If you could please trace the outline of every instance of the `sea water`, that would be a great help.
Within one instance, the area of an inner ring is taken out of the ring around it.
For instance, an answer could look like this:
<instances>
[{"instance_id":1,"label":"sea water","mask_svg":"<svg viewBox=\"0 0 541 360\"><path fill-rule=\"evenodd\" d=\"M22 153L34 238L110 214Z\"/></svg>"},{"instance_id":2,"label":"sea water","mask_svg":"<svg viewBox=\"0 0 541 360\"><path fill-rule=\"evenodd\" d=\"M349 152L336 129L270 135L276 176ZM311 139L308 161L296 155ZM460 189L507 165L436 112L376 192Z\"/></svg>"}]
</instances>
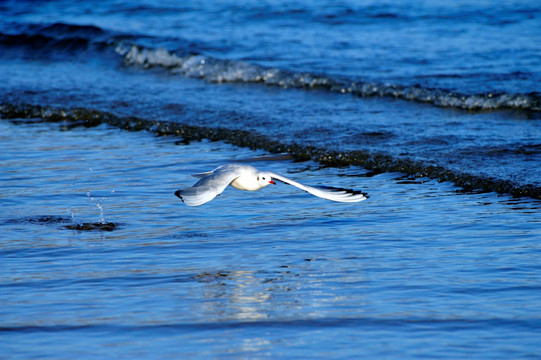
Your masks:
<instances>
[{"instance_id":1,"label":"sea water","mask_svg":"<svg viewBox=\"0 0 541 360\"><path fill-rule=\"evenodd\" d=\"M0 6L0 184L0 324L2 358L293 358L536 358L541 350L540 207L541 132L539 94L541 14L536 2L436 2L402 5L397 2L153 2L44 2L6 1ZM230 162L247 163L311 185L330 185L366 191L370 199L353 205L329 202L282 183L249 193L230 188L208 204L191 209L174 196L175 190L194 184L193 175Z\"/></svg>"}]
</instances>

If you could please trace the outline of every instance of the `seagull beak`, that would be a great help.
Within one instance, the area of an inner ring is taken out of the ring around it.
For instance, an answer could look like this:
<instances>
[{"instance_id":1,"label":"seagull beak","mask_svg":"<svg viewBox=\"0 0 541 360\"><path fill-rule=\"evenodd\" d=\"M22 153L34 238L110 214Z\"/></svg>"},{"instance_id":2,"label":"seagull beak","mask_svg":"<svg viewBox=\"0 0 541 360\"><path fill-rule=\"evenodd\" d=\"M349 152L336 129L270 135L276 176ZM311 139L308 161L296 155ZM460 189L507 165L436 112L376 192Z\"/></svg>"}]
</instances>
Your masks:
<instances>
[{"instance_id":1,"label":"seagull beak","mask_svg":"<svg viewBox=\"0 0 541 360\"><path fill-rule=\"evenodd\" d=\"M275 185L277 184L272 180L270 180L269 183Z\"/></svg>"}]
</instances>

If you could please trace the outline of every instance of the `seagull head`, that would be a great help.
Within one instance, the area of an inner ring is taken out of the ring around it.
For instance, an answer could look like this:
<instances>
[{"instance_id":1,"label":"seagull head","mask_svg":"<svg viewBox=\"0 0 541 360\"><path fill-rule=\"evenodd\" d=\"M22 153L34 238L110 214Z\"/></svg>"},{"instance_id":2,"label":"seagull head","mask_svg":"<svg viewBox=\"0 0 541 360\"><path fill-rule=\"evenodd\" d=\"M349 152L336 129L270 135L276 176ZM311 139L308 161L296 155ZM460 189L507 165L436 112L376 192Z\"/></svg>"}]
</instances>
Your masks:
<instances>
[{"instance_id":1,"label":"seagull head","mask_svg":"<svg viewBox=\"0 0 541 360\"><path fill-rule=\"evenodd\" d=\"M267 173L261 172L257 174L257 180L261 187L264 187L270 184L276 184L272 179L272 177Z\"/></svg>"}]
</instances>

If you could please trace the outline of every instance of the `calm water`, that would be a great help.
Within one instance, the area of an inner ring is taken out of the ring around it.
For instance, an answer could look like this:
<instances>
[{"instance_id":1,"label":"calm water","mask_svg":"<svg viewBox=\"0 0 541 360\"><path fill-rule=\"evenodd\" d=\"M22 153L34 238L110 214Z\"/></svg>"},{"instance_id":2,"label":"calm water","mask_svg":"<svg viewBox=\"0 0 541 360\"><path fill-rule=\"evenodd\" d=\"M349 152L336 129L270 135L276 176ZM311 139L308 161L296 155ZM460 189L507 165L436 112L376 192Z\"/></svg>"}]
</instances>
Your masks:
<instances>
[{"instance_id":1,"label":"calm water","mask_svg":"<svg viewBox=\"0 0 541 360\"><path fill-rule=\"evenodd\" d=\"M114 1L5 1L0 4L0 151L0 330L2 359L181 358L409 358L534 359L541 354L541 214L541 138L540 95L541 11L536 1L414 3L358 1L324 2L220 1L208 2ZM328 184L367 191L371 198L358 204L341 204L319 199L283 184L248 193L229 188L217 199L199 208L186 207L172 193L197 181L189 175L232 161L249 163L313 185ZM270 143L310 150L312 155L340 152L342 159L361 166L323 167L317 160L295 161L292 155L269 153ZM167 129L175 125L195 132L196 142ZM207 138L249 142L251 150ZM531 196L516 198L508 193L518 190ZM78 230L86 224L103 229ZM471 183L467 192L455 184ZM152 131L127 131L138 126ZM451 181L438 181L438 172Z\"/></svg>"},{"instance_id":2,"label":"calm water","mask_svg":"<svg viewBox=\"0 0 541 360\"><path fill-rule=\"evenodd\" d=\"M354 356L415 358L422 356L445 358L535 358L541 351L537 336L541 328L541 259L539 202L489 194L461 195L448 183L406 181L401 174L389 173L368 177L363 169L321 169L313 162L296 163L218 143L177 144L177 138L156 138L145 132L131 133L108 127L62 130L55 124L15 125L2 120L0 144L2 189L0 307L4 356L11 358L43 357L48 358L159 358L171 356L292 357L350 357ZM231 160L246 161L317 185L323 181L342 186L352 186L369 191L371 199L358 204L340 204L318 199L284 184L249 194L231 188L211 203L196 209L185 206L172 194L179 186L192 184L191 174ZM77 231L64 228L71 223L110 221L118 225L114 231Z\"/></svg>"}]
</instances>

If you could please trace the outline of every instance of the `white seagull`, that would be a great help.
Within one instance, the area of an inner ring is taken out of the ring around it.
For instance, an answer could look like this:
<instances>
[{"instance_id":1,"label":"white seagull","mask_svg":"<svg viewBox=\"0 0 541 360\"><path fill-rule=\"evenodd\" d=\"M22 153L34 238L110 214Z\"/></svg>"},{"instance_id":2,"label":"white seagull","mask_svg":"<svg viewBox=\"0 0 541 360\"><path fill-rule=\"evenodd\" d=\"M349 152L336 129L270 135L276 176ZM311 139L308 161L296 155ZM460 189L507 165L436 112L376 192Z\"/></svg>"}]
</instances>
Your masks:
<instances>
[{"instance_id":1,"label":"white seagull","mask_svg":"<svg viewBox=\"0 0 541 360\"><path fill-rule=\"evenodd\" d=\"M175 191L175 193L187 206L200 206L210 201L222 193L228 185L230 185L241 190L253 191L258 190L270 184L276 184L273 179L295 186L315 196L334 201L341 202L358 202L367 199L366 194L355 190L322 186L307 186L272 172L266 172L260 171L250 165L238 164L228 164L220 166L212 171L192 175L200 179L196 184L191 187Z\"/></svg>"}]
</instances>

